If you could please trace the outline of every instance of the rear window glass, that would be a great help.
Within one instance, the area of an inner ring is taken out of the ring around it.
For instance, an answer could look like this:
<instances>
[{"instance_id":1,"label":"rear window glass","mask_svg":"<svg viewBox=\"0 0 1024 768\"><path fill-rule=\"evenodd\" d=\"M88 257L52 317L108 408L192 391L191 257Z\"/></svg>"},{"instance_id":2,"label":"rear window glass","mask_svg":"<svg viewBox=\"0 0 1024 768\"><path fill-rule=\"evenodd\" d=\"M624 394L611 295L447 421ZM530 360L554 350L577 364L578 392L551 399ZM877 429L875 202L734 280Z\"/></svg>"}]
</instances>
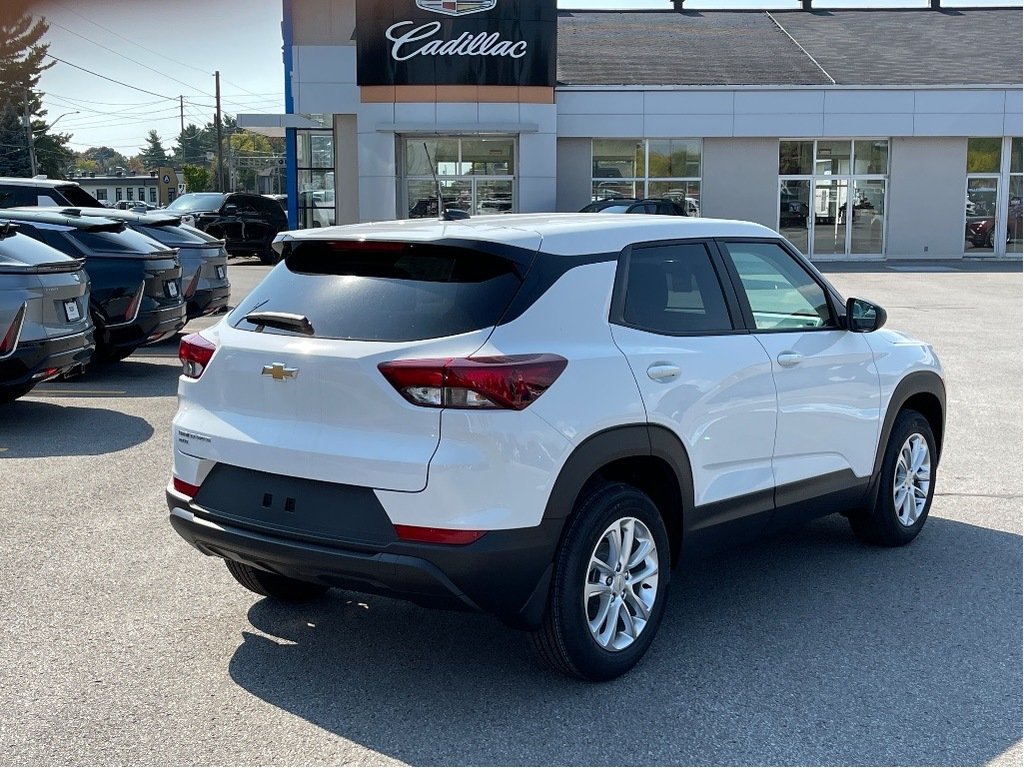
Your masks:
<instances>
[{"instance_id":1,"label":"rear window glass","mask_svg":"<svg viewBox=\"0 0 1024 768\"><path fill-rule=\"evenodd\" d=\"M472 249L425 244L371 243L361 244L321 241L312 241L298 245L282 264L275 268L232 314L229 321L234 327L252 331L258 327L243 318L254 310L298 314L308 319L316 337L353 340L406 341L444 337L495 326L520 287L522 267L504 257ZM265 333L290 333L267 327Z\"/></svg>"},{"instance_id":2,"label":"rear window glass","mask_svg":"<svg viewBox=\"0 0 1024 768\"><path fill-rule=\"evenodd\" d=\"M77 185L66 185L55 188L56 190L69 204L79 207L102 207L102 204L93 196Z\"/></svg>"},{"instance_id":3,"label":"rear window glass","mask_svg":"<svg viewBox=\"0 0 1024 768\"><path fill-rule=\"evenodd\" d=\"M73 240L89 251L111 253L149 253L166 249L166 247L139 233L129 229L118 232L102 231L90 231L74 229L67 233Z\"/></svg>"},{"instance_id":4,"label":"rear window glass","mask_svg":"<svg viewBox=\"0 0 1024 768\"><path fill-rule=\"evenodd\" d=\"M6 264L19 263L35 266L69 260L66 255L31 237L26 234L18 233L11 236L0 238L0 267Z\"/></svg>"},{"instance_id":5,"label":"rear window glass","mask_svg":"<svg viewBox=\"0 0 1024 768\"><path fill-rule=\"evenodd\" d=\"M178 225L155 226L138 224L133 226L135 230L168 246L205 246L209 241L202 238Z\"/></svg>"}]
</instances>

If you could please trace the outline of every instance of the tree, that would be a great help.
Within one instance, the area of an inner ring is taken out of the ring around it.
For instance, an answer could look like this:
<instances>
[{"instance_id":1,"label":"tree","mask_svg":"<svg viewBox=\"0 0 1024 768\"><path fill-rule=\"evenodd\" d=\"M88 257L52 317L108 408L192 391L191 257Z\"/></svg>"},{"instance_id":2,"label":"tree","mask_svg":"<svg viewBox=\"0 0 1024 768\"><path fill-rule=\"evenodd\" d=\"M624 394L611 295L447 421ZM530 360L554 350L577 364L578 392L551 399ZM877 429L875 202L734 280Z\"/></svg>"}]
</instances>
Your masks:
<instances>
[{"instance_id":1,"label":"tree","mask_svg":"<svg viewBox=\"0 0 1024 768\"><path fill-rule=\"evenodd\" d=\"M43 19L34 20L30 14L17 14L7 11L0 15L0 170L6 175L29 176L31 172L27 130L25 124L25 103L27 98L29 115L45 116L45 111L41 109L40 95L36 90L41 72L53 64L43 62L48 47L40 41L49 27ZM36 139L45 138L46 125L42 123L42 136L37 135Z\"/></svg>"},{"instance_id":2,"label":"tree","mask_svg":"<svg viewBox=\"0 0 1024 768\"><path fill-rule=\"evenodd\" d=\"M61 178L67 175L69 169L73 170L74 162L74 153L66 145L71 138L71 134L49 133L49 127L43 120L33 120L34 145L37 158L37 171L51 178Z\"/></svg>"},{"instance_id":3,"label":"tree","mask_svg":"<svg viewBox=\"0 0 1024 768\"><path fill-rule=\"evenodd\" d=\"M185 184L188 192L203 192L209 190L211 179L211 173L205 168L192 165L185 165L182 169Z\"/></svg>"},{"instance_id":4,"label":"tree","mask_svg":"<svg viewBox=\"0 0 1024 768\"><path fill-rule=\"evenodd\" d=\"M210 137L207 131L190 122L179 134L176 140L177 145L174 150L174 160L177 165L195 165L206 166L206 152L213 152L215 140Z\"/></svg>"},{"instance_id":5,"label":"tree","mask_svg":"<svg viewBox=\"0 0 1024 768\"><path fill-rule=\"evenodd\" d=\"M144 167L152 169L169 164L169 158L161 142L156 130L149 130L147 138L147 146L141 150L138 156L139 160Z\"/></svg>"}]
</instances>

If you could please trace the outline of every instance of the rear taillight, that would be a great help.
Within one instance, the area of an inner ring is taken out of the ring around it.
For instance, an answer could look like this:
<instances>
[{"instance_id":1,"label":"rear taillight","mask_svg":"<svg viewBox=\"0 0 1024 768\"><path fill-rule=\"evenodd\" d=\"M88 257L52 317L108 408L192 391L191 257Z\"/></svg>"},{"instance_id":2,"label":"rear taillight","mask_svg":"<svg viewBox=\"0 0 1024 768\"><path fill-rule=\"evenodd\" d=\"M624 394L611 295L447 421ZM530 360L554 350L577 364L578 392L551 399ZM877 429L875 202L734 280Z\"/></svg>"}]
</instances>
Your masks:
<instances>
[{"instance_id":1,"label":"rear taillight","mask_svg":"<svg viewBox=\"0 0 1024 768\"><path fill-rule=\"evenodd\" d=\"M473 543L484 535L484 531L450 529L402 525L393 525L397 536L404 541L412 541L426 543L457 545L463 545Z\"/></svg>"},{"instance_id":2,"label":"rear taillight","mask_svg":"<svg viewBox=\"0 0 1024 768\"><path fill-rule=\"evenodd\" d=\"M191 498L197 494L199 490L199 486L188 483L176 477L172 477L172 482L174 490Z\"/></svg>"},{"instance_id":3,"label":"rear taillight","mask_svg":"<svg viewBox=\"0 0 1024 768\"><path fill-rule=\"evenodd\" d=\"M182 338L179 347L179 358L183 365L183 375L188 378L197 379L201 376L216 350L216 345L198 333L193 333Z\"/></svg>"},{"instance_id":4,"label":"rear taillight","mask_svg":"<svg viewBox=\"0 0 1024 768\"><path fill-rule=\"evenodd\" d=\"M6 330L6 332L0 342L0 358L3 358L11 354L16 348L23 325L27 309L27 303L23 303L15 315L11 324Z\"/></svg>"},{"instance_id":5,"label":"rear taillight","mask_svg":"<svg viewBox=\"0 0 1024 768\"><path fill-rule=\"evenodd\" d=\"M138 315L145 289L145 281L139 285L126 310L125 316L125 320L130 323L135 321Z\"/></svg>"},{"instance_id":6,"label":"rear taillight","mask_svg":"<svg viewBox=\"0 0 1024 768\"><path fill-rule=\"evenodd\" d=\"M379 364L379 370L398 392L410 402L418 406L473 409L524 409L542 395L566 368L567 360L559 356L548 354L533 354L501 357L458 358L391 361Z\"/></svg>"}]
</instances>

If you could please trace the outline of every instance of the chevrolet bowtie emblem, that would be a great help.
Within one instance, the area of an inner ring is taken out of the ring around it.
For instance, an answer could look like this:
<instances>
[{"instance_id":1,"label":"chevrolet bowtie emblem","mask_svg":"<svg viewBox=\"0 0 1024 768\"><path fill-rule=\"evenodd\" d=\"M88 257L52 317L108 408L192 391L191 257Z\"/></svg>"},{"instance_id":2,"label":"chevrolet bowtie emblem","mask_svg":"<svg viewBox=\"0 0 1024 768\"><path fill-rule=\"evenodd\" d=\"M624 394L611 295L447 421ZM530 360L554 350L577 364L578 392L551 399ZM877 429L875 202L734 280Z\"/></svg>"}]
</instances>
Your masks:
<instances>
[{"instance_id":1,"label":"chevrolet bowtie emblem","mask_svg":"<svg viewBox=\"0 0 1024 768\"><path fill-rule=\"evenodd\" d=\"M269 365L265 365L262 370L262 375L269 375L276 381L282 381L286 379L294 379L298 373L298 369L286 367L284 363L276 362Z\"/></svg>"}]
</instances>

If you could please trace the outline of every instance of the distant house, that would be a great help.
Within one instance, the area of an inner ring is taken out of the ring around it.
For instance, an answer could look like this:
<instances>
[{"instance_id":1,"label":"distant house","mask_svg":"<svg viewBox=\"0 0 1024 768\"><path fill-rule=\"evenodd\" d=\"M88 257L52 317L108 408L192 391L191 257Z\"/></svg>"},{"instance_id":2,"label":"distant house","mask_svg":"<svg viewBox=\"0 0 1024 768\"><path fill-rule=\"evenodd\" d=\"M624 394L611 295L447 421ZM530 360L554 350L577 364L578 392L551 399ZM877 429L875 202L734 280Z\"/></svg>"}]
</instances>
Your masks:
<instances>
[{"instance_id":1,"label":"distant house","mask_svg":"<svg viewBox=\"0 0 1024 768\"><path fill-rule=\"evenodd\" d=\"M101 202L112 204L122 200L138 200L148 203L163 206L173 201L179 193L179 177L175 170L169 167L161 167L143 175L135 175L124 172L102 175L92 173L77 175L73 179Z\"/></svg>"}]
</instances>

